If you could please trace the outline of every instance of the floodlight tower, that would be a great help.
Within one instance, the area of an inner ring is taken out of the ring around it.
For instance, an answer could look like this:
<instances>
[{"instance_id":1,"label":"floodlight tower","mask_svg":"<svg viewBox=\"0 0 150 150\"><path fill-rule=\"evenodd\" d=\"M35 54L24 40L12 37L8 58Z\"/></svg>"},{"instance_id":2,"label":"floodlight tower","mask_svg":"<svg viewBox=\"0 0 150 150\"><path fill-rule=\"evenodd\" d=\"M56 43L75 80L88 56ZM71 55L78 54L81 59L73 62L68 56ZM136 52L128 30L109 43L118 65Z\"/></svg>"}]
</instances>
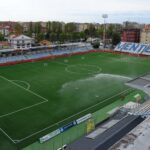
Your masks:
<instances>
[{"instance_id":1,"label":"floodlight tower","mask_svg":"<svg viewBox=\"0 0 150 150\"><path fill-rule=\"evenodd\" d=\"M103 39L104 49L106 45L106 19L108 18L108 14L103 14L102 17L104 20L104 28L103 35Z\"/></svg>"}]
</instances>

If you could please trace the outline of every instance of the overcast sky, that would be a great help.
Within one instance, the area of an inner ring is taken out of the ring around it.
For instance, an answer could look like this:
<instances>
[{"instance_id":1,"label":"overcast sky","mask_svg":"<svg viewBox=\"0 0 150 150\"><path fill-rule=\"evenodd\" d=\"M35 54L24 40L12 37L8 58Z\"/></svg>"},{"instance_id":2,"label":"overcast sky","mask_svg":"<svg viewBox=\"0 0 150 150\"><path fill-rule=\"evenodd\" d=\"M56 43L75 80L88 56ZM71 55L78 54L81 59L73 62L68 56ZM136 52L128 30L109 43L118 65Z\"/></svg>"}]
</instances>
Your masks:
<instances>
[{"instance_id":1,"label":"overcast sky","mask_svg":"<svg viewBox=\"0 0 150 150\"><path fill-rule=\"evenodd\" d=\"M150 23L150 0L2 0L0 6L0 20L2 21L6 20L15 21L43 21L54 20L68 22L95 22L102 23L103 21L101 16L104 12L109 14L109 19L108 17L107 22L119 22L119 23L127 20L130 21L134 21L146 23Z\"/></svg>"}]
</instances>

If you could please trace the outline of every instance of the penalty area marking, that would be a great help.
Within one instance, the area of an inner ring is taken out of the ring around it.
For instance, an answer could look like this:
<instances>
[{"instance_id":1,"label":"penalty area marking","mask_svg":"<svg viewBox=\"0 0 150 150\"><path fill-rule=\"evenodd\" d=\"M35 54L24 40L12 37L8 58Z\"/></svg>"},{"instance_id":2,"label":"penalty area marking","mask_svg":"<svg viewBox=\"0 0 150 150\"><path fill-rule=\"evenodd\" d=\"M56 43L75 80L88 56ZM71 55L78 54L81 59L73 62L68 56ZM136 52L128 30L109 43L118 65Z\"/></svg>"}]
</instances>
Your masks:
<instances>
[{"instance_id":1,"label":"penalty area marking","mask_svg":"<svg viewBox=\"0 0 150 150\"><path fill-rule=\"evenodd\" d=\"M29 90L31 86L28 82L21 80L12 80L10 81L23 83L28 87L25 89Z\"/></svg>"},{"instance_id":2,"label":"penalty area marking","mask_svg":"<svg viewBox=\"0 0 150 150\"><path fill-rule=\"evenodd\" d=\"M8 79L0 75L0 79L1 78L5 80L18 87L36 96L39 98L41 98L43 101L32 105L27 107L22 108L12 112L2 115L0 117L1 118L12 115L13 114L14 114L27 109L40 105L49 101L49 100L38 94L30 90L25 88L11 80Z\"/></svg>"},{"instance_id":3,"label":"penalty area marking","mask_svg":"<svg viewBox=\"0 0 150 150\"><path fill-rule=\"evenodd\" d=\"M69 73L79 74L92 74L98 73L102 71L102 70L99 66L93 65L82 64L79 64L75 65L67 65L69 66L65 67L65 71ZM90 71L86 73L87 72L84 73L84 70L83 72L83 73L82 73L74 71L70 71L72 70L68 69L72 67L79 67L80 68L81 66L81 69L85 70L85 71ZM93 67L91 69L87 69L86 67ZM98 69L96 70L90 70L93 68Z\"/></svg>"},{"instance_id":4,"label":"penalty area marking","mask_svg":"<svg viewBox=\"0 0 150 150\"><path fill-rule=\"evenodd\" d=\"M102 68L96 65L81 64L73 65L71 65L64 63L56 61L53 61L53 63L55 63L66 66L65 69L65 71L72 74L72 73L77 74L91 74L100 73L102 70ZM69 67L82 67L83 70L88 71L90 72L83 73L72 71L69 70ZM88 69L85 67L90 67L98 69L96 71Z\"/></svg>"},{"instance_id":5,"label":"penalty area marking","mask_svg":"<svg viewBox=\"0 0 150 150\"><path fill-rule=\"evenodd\" d=\"M1 128L0 127L0 131L10 140L15 144L17 143L5 132L5 131Z\"/></svg>"},{"instance_id":6,"label":"penalty area marking","mask_svg":"<svg viewBox=\"0 0 150 150\"><path fill-rule=\"evenodd\" d=\"M1 118L12 115L21 111L34 107L42 104L48 102L48 99L47 99L36 93L28 89L30 89L30 84L24 81L16 80L10 80L0 75L0 79L1 78L13 84L14 85L15 85L20 88L26 91L27 91L32 94L44 100L45 101L40 102L30 106L22 108L23 109L19 109L10 113L4 114L6 115L1 115L0 118ZM0 127L0 131L10 140L15 144L19 143L19 140L14 140L1 128ZM27 88L25 88L20 85L14 82L16 81L20 81L18 82L26 83L27 86L28 84Z\"/></svg>"},{"instance_id":7,"label":"penalty area marking","mask_svg":"<svg viewBox=\"0 0 150 150\"><path fill-rule=\"evenodd\" d=\"M51 61L54 63L66 66L69 66L69 64L64 63L57 61Z\"/></svg>"}]
</instances>

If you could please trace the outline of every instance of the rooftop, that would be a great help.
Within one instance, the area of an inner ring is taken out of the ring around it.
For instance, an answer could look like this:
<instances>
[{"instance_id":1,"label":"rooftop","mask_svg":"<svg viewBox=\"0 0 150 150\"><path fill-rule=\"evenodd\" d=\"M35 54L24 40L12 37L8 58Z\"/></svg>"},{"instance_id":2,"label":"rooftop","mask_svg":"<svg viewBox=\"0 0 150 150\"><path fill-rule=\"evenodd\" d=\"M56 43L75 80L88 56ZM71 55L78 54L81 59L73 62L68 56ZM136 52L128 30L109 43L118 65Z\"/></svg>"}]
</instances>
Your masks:
<instances>
[{"instance_id":1,"label":"rooftop","mask_svg":"<svg viewBox=\"0 0 150 150\"><path fill-rule=\"evenodd\" d=\"M110 150L149 150L150 148L150 141L149 143L150 135L150 117L149 117L146 119L140 124L130 132L117 143L110 148Z\"/></svg>"}]
</instances>

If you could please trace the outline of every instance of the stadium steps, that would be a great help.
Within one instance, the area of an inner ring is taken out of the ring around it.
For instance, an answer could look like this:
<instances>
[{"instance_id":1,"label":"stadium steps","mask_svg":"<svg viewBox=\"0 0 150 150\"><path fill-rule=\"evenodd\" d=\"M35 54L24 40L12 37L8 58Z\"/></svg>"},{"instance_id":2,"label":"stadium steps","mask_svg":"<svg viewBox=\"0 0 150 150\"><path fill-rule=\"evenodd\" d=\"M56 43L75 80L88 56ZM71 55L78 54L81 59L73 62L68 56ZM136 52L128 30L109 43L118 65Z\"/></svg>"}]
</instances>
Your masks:
<instances>
[{"instance_id":1,"label":"stadium steps","mask_svg":"<svg viewBox=\"0 0 150 150\"><path fill-rule=\"evenodd\" d=\"M129 113L136 116L141 116L150 115L150 101L147 101L147 102L134 109L130 112Z\"/></svg>"}]
</instances>

